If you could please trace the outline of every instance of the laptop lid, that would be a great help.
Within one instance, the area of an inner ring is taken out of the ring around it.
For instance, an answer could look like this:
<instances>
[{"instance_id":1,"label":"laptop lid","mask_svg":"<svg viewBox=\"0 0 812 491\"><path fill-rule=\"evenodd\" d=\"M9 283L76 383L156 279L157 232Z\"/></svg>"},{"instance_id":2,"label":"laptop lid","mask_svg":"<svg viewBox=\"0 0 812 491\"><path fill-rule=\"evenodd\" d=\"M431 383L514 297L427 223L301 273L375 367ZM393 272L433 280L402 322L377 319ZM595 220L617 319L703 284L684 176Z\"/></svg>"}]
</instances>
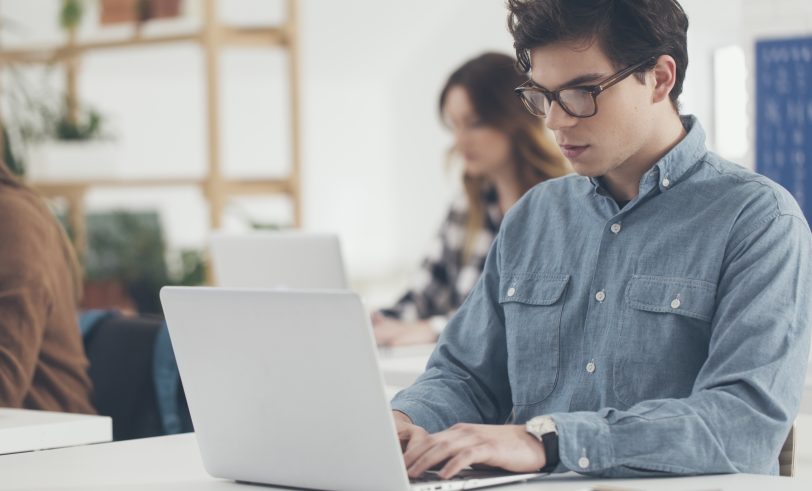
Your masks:
<instances>
[{"instance_id":1,"label":"laptop lid","mask_svg":"<svg viewBox=\"0 0 812 491\"><path fill-rule=\"evenodd\" d=\"M308 292L168 287L161 290L161 298L204 465L212 476L235 480L316 489L368 491L406 491L409 485L376 356L367 315L358 296L350 292Z\"/></svg>"},{"instance_id":2,"label":"laptop lid","mask_svg":"<svg viewBox=\"0 0 812 491\"><path fill-rule=\"evenodd\" d=\"M348 289L338 236L331 234L310 233L295 231L262 231L243 234L213 233L210 239L211 253L215 279L219 286L238 288L288 288L311 289Z\"/></svg>"}]
</instances>

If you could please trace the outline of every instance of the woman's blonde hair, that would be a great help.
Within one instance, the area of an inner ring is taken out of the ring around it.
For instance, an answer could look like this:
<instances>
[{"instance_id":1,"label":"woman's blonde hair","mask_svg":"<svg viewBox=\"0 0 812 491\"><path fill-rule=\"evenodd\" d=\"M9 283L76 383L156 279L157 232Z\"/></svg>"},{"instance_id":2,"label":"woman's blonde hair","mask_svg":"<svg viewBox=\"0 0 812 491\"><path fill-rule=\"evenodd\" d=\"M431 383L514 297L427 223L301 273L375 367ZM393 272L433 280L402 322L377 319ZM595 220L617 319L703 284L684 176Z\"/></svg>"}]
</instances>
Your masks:
<instances>
[{"instance_id":1,"label":"woman's blonde hair","mask_svg":"<svg viewBox=\"0 0 812 491\"><path fill-rule=\"evenodd\" d=\"M440 95L439 108L441 118L448 93L454 87L464 88L476 113L483 123L507 135L511 144L511 157L515 166L522 195L541 181L566 175L572 171L569 163L560 152L556 144L548 137L543 121L527 111L513 90L526 81L527 77L517 69L516 59L508 55L496 53L486 53L466 62L450 75ZM485 178L463 175L463 181L469 207L463 256L469 256L477 230L481 228L485 211L481 197L484 189L488 183Z\"/></svg>"},{"instance_id":2,"label":"woman's blonde hair","mask_svg":"<svg viewBox=\"0 0 812 491\"><path fill-rule=\"evenodd\" d=\"M81 300L83 292L83 286L82 282L83 276L82 270L74 248L63 227L57 223L55 223L59 231L62 248L74 288L74 299L77 306ZM44 210L49 211L48 206L37 192L29 186L13 175L4 162L0 161L0 184L28 192L35 196L41 203ZM52 220L56 221L55 216Z\"/></svg>"}]
</instances>

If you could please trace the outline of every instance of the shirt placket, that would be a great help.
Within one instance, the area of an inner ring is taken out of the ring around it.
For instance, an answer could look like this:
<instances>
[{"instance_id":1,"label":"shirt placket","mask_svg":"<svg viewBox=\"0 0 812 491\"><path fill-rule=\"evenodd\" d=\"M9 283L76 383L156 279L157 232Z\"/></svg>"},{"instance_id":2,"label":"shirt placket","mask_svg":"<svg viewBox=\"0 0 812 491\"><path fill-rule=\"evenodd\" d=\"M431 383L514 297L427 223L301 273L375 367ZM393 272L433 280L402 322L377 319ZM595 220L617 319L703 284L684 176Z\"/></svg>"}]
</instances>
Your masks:
<instances>
[{"instance_id":1,"label":"shirt placket","mask_svg":"<svg viewBox=\"0 0 812 491\"><path fill-rule=\"evenodd\" d=\"M580 357L575 366L578 376L578 390L574 392L570 404L570 410L578 410L582 408L593 407L601 392L597 388L605 384L609 373L602 347L606 342L606 332L617 317L621 292L617 290L616 271L613 270L614 262L606 259L612 255L618 239L623 232L622 218L624 214L613 199L603 189L595 190L599 194L598 211L603 218L602 230L594 262L594 269L589 287L583 294L587 295L587 307L584 318Z\"/></svg>"}]
</instances>

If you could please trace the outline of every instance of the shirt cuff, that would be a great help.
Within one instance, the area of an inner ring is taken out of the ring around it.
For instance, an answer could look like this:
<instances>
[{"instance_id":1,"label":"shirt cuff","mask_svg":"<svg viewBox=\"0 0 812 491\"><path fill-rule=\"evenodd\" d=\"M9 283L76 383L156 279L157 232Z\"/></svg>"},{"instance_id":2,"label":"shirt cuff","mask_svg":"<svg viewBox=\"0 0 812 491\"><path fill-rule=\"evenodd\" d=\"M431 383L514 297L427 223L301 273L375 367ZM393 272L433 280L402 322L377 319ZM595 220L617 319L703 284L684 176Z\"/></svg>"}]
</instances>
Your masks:
<instances>
[{"instance_id":1,"label":"shirt cuff","mask_svg":"<svg viewBox=\"0 0 812 491\"><path fill-rule=\"evenodd\" d=\"M446 429L444 421L427 406L423 403L417 400L401 398L397 395L391 403L391 409L399 411L405 414L411 419L414 424L423 428L429 433L434 433Z\"/></svg>"},{"instance_id":2,"label":"shirt cuff","mask_svg":"<svg viewBox=\"0 0 812 491\"><path fill-rule=\"evenodd\" d=\"M575 412L573 413L554 413L549 415L555 422L558 434L558 447L560 462L568 469L582 474L598 473L614 466L614 456L609 425L607 421L594 412Z\"/></svg>"}]
</instances>

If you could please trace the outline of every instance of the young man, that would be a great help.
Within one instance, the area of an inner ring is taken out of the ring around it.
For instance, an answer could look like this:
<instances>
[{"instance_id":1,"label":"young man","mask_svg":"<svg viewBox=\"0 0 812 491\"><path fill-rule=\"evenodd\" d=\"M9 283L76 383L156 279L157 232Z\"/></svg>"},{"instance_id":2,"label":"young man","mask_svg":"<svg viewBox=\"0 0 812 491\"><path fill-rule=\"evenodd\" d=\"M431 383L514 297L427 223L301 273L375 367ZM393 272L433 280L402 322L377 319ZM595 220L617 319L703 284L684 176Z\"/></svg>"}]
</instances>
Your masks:
<instances>
[{"instance_id":1,"label":"young man","mask_svg":"<svg viewBox=\"0 0 812 491\"><path fill-rule=\"evenodd\" d=\"M546 182L532 189L506 216L477 286L444 332L423 376L391 402L410 475L416 476L439 464L441 477L450 477L469 465L483 464L514 471L555 470L606 476L748 472L777 474L777 456L798 411L809 351L812 242L808 226L797 204L784 189L705 150L703 130L694 117L680 117L676 108L687 65L685 13L675 0L509 0L509 24L520 60L532 79L517 90L531 112L543 117L578 174Z\"/></svg>"}]
</instances>

